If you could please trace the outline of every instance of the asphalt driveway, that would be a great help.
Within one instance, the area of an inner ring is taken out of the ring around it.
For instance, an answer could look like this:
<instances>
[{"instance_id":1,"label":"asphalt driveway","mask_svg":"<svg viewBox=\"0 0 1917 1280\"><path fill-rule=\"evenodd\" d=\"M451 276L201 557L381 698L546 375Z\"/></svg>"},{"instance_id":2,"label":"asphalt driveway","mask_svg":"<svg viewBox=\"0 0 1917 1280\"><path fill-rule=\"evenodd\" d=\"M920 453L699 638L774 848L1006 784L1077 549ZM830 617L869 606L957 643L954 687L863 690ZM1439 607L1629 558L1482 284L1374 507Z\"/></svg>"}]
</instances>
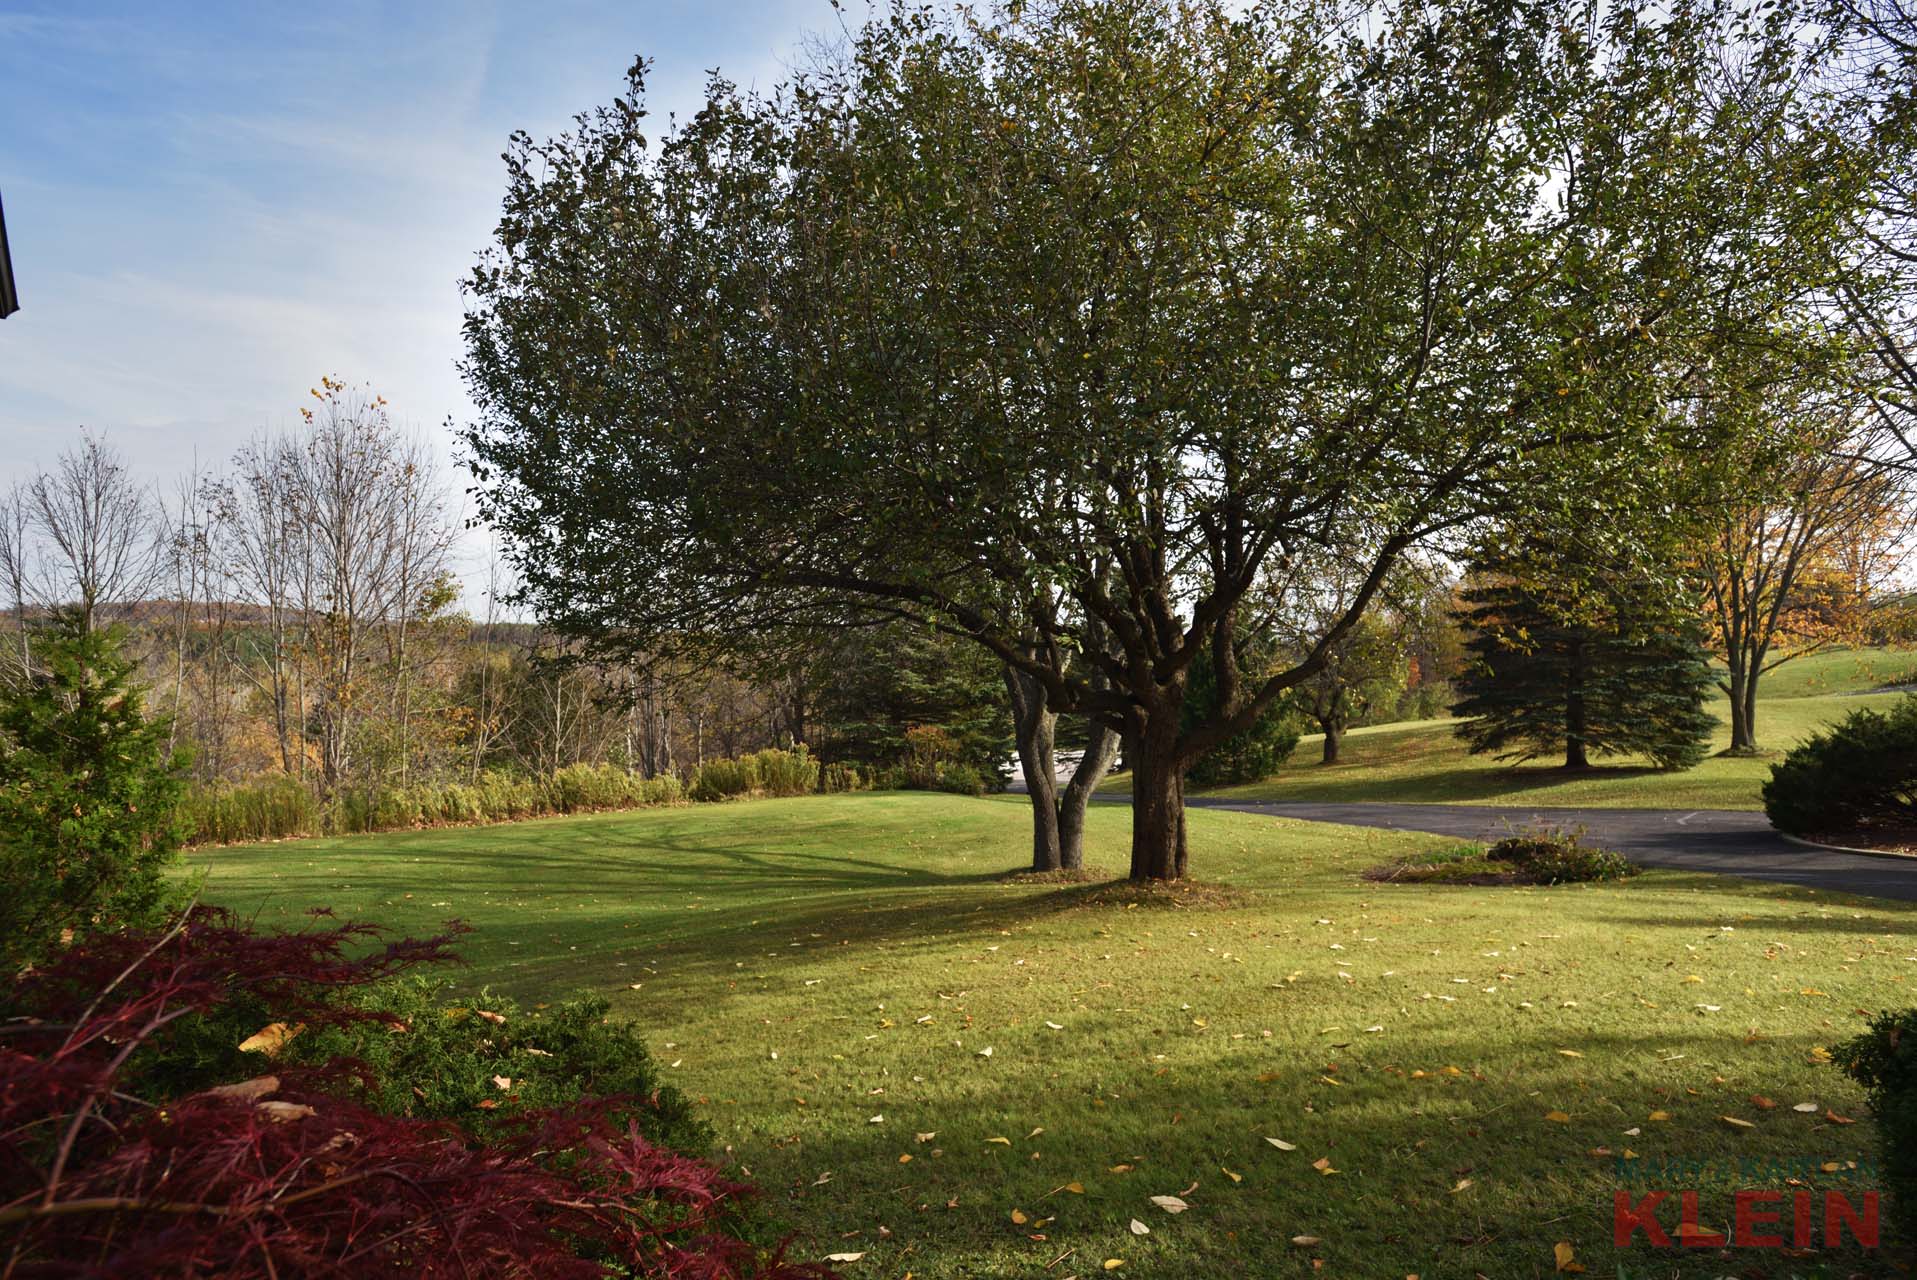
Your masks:
<instances>
[{"instance_id":1,"label":"asphalt driveway","mask_svg":"<svg viewBox=\"0 0 1917 1280\"><path fill-rule=\"evenodd\" d=\"M1762 813L1746 811L1492 806L1435 804L1268 802L1188 798L1188 805L1331 823L1434 833L1472 840L1494 840L1513 829L1543 825L1584 827L1588 842L1618 851L1645 866L1724 874L1840 892L1917 901L1917 860L1828 851L1793 843L1774 831Z\"/></svg>"}]
</instances>

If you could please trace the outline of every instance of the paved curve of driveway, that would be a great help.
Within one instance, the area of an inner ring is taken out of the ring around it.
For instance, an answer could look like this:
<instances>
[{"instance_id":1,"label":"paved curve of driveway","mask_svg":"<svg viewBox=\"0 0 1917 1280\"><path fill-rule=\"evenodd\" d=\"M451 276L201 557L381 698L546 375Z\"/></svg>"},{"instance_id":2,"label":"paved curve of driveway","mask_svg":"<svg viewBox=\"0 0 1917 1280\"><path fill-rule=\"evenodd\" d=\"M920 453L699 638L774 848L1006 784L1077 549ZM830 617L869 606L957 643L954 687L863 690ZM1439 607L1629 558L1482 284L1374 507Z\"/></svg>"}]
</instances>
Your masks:
<instances>
[{"instance_id":1,"label":"paved curve of driveway","mask_svg":"<svg viewBox=\"0 0 1917 1280\"><path fill-rule=\"evenodd\" d=\"M1917 901L1917 858L1907 860L1820 850L1792 843L1774 831L1762 813L1745 811L1493 806L1439 804L1268 802L1188 798L1188 804L1313 821L1433 833L1472 840L1495 840L1512 829L1540 825L1583 826L1590 842L1617 851L1646 866L1725 874L1841 892Z\"/></svg>"}]
</instances>

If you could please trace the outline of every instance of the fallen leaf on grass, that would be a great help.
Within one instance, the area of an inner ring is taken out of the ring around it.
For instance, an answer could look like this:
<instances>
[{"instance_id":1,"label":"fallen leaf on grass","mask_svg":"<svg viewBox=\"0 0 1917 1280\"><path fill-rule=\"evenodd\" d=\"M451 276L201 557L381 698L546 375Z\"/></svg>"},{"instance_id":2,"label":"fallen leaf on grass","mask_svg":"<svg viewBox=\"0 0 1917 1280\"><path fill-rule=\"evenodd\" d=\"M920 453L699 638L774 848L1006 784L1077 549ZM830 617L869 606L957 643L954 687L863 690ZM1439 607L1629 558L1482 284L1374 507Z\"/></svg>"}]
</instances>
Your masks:
<instances>
[{"instance_id":1,"label":"fallen leaf on grass","mask_svg":"<svg viewBox=\"0 0 1917 1280\"><path fill-rule=\"evenodd\" d=\"M1295 1144L1286 1141L1275 1137L1267 1137L1266 1141L1278 1149L1285 1151L1293 1151L1297 1149Z\"/></svg>"},{"instance_id":2,"label":"fallen leaf on grass","mask_svg":"<svg viewBox=\"0 0 1917 1280\"><path fill-rule=\"evenodd\" d=\"M1028 1220L1027 1215L1020 1209L1014 1208L1010 1214L1010 1220L1016 1225L1024 1225Z\"/></svg>"},{"instance_id":3,"label":"fallen leaf on grass","mask_svg":"<svg viewBox=\"0 0 1917 1280\"><path fill-rule=\"evenodd\" d=\"M1332 1166L1328 1157L1322 1157L1312 1163L1312 1167L1317 1169L1324 1175L1329 1176L1339 1172Z\"/></svg>"},{"instance_id":4,"label":"fallen leaf on grass","mask_svg":"<svg viewBox=\"0 0 1917 1280\"><path fill-rule=\"evenodd\" d=\"M241 1082L216 1086L204 1091L205 1096L246 1101L253 1101L276 1092L280 1086L280 1077L267 1075Z\"/></svg>"},{"instance_id":5,"label":"fallen leaf on grass","mask_svg":"<svg viewBox=\"0 0 1917 1280\"><path fill-rule=\"evenodd\" d=\"M1150 1228L1140 1220L1134 1218L1130 1220L1129 1229L1132 1234L1141 1236L1150 1234Z\"/></svg>"},{"instance_id":6,"label":"fallen leaf on grass","mask_svg":"<svg viewBox=\"0 0 1917 1280\"><path fill-rule=\"evenodd\" d=\"M1553 1110L1546 1113L1543 1118L1549 1122L1569 1124L1571 1117L1563 1111Z\"/></svg>"},{"instance_id":7,"label":"fallen leaf on grass","mask_svg":"<svg viewBox=\"0 0 1917 1280\"><path fill-rule=\"evenodd\" d=\"M1554 1245L1554 1262L1556 1271L1566 1273L1582 1273L1586 1268L1574 1261L1574 1250L1569 1242L1561 1241Z\"/></svg>"},{"instance_id":8,"label":"fallen leaf on grass","mask_svg":"<svg viewBox=\"0 0 1917 1280\"><path fill-rule=\"evenodd\" d=\"M1839 1125L1850 1125L1856 1122L1852 1119L1838 1114L1833 1111L1827 1110L1824 1113L1824 1119L1831 1123Z\"/></svg>"},{"instance_id":9,"label":"fallen leaf on grass","mask_svg":"<svg viewBox=\"0 0 1917 1280\"><path fill-rule=\"evenodd\" d=\"M846 1263L860 1261L866 1254L862 1252L847 1252L835 1253L826 1255L825 1260L829 1262Z\"/></svg>"},{"instance_id":10,"label":"fallen leaf on grass","mask_svg":"<svg viewBox=\"0 0 1917 1280\"><path fill-rule=\"evenodd\" d=\"M1721 1115L1720 1120L1733 1127L1747 1129L1752 1129L1756 1127L1754 1123L1744 1119L1728 1115Z\"/></svg>"},{"instance_id":11,"label":"fallen leaf on grass","mask_svg":"<svg viewBox=\"0 0 1917 1280\"><path fill-rule=\"evenodd\" d=\"M270 1057L276 1055L282 1047L303 1029L302 1025L289 1026L283 1022L273 1022L239 1043L238 1049L243 1052L260 1052Z\"/></svg>"},{"instance_id":12,"label":"fallen leaf on grass","mask_svg":"<svg viewBox=\"0 0 1917 1280\"><path fill-rule=\"evenodd\" d=\"M1291 1243L1301 1247L1310 1247L1321 1243L1321 1238L1309 1235L1298 1235L1291 1238Z\"/></svg>"},{"instance_id":13,"label":"fallen leaf on grass","mask_svg":"<svg viewBox=\"0 0 1917 1280\"><path fill-rule=\"evenodd\" d=\"M1473 1185L1473 1180L1469 1178L1461 1178L1451 1190L1450 1194L1457 1194L1467 1189Z\"/></svg>"},{"instance_id":14,"label":"fallen leaf on grass","mask_svg":"<svg viewBox=\"0 0 1917 1280\"><path fill-rule=\"evenodd\" d=\"M1172 1214L1183 1213L1189 1206L1184 1200L1176 1196L1164 1195L1155 1195L1148 1198L1152 1203L1166 1212Z\"/></svg>"},{"instance_id":15,"label":"fallen leaf on grass","mask_svg":"<svg viewBox=\"0 0 1917 1280\"><path fill-rule=\"evenodd\" d=\"M1801 1113L1815 1113L1820 1110L1819 1104L1812 1102L1803 1102L1805 1103L1794 1104L1791 1110Z\"/></svg>"},{"instance_id":16,"label":"fallen leaf on grass","mask_svg":"<svg viewBox=\"0 0 1917 1280\"><path fill-rule=\"evenodd\" d=\"M1749 1100L1752 1105L1760 1110L1766 1111L1775 1109L1777 1104L1770 1098L1760 1095L1751 1095Z\"/></svg>"},{"instance_id":17,"label":"fallen leaf on grass","mask_svg":"<svg viewBox=\"0 0 1917 1280\"><path fill-rule=\"evenodd\" d=\"M1223 1173L1235 1183L1241 1183L1243 1179L1241 1175L1221 1165L1219 1170Z\"/></svg>"}]
</instances>

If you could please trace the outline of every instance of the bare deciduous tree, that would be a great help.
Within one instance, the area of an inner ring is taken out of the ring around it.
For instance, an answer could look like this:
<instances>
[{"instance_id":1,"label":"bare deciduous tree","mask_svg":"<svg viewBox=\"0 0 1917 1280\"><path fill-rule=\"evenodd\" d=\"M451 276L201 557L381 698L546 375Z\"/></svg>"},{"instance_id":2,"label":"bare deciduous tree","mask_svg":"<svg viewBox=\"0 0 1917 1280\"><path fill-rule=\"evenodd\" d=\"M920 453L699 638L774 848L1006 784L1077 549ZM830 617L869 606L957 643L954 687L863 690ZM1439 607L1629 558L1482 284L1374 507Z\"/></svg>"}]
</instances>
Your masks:
<instances>
[{"instance_id":1,"label":"bare deciduous tree","mask_svg":"<svg viewBox=\"0 0 1917 1280\"><path fill-rule=\"evenodd\" d=\"M157 580L163 562L155 536L154 499L150 487L132 477L120 455L99 437L86 433L79 448L62 453L52 471L39 474L28 485L33 522L44 543L38 590L43 604L74 608L85 630L96 628L105 609L142 600Z\"/></svg>"},{"instance_id":2,"label":"bare deciduous tree","mask_svg":"<svg viewBox=\"0 0 1917 1280\"><path fill-rule=\"evenodd\" d=\"M353 766L354 734L371 693L365 666L374 629L400 628L419 606L419 587L446 575L451 533L438 483L420 448L402 438L390 421L383 398L329 378L313 393L318 407L301 410L308 430L288 454L291 510L303 527L307 557L299 577L301 614L310 624L309 646L314 687L311 709L322 777L329 789L342 784Z\"/></svg>"}]
</instances>

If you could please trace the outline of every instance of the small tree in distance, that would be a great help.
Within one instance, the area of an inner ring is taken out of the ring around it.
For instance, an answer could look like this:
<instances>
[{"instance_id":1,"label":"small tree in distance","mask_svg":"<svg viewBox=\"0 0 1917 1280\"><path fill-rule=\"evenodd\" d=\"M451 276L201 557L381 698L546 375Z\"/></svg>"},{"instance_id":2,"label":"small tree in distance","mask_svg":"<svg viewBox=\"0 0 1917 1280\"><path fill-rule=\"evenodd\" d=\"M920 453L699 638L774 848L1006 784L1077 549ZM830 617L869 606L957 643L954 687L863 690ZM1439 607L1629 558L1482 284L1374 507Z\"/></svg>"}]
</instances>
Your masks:
<instances>
[{"instance_id":1,"label":"small tree in distance","mask_svg":"<svg viewBox=\"0 0 1917 1280\"><path fill-rule=\"evenodd\" d=\"M1319 726L1323 737L1321 764L1339 764L1343 738L1349 728L1379 709L1395 705L1405 689L1409 667L1402 638L1384 617L1374 613L1358 621L1331 650L1328 661L1301 686L1296 696L1298 704Z\"/></svg>"}]
</instances>

